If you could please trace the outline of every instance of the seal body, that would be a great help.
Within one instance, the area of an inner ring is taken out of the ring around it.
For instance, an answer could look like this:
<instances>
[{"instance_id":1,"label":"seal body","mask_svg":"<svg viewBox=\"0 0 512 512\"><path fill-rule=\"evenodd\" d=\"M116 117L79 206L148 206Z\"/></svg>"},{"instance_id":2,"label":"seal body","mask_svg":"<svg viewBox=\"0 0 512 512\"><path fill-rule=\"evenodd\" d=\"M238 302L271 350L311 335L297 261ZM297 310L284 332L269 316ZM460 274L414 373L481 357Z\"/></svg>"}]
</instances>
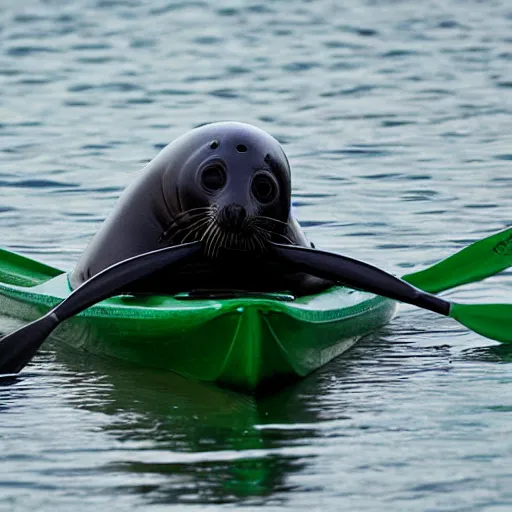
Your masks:
<instances>
[{"instance_id":1,"label":"seal body","mask_svg":"<svg viewBox=\"0 0 512 512\"><path fill-rule=\"evenodd\" d=\"M264 291L288 291L300 295L317 292L332 284L319 278L291 271L272 261L266 252L265 242L272 241L310 247L309 243L298 223L291 215L291 180L288 160L278 141L266 132L248 124L232 122L208 124L192 130L166 146L142 171L140 175L123 193L114 210L100 228L86 249L69 277L71 286L76 287L112 264L145 252L198 239L205 241L205 254L176 273L161 272L130 287L130 292L171 293L196 289L230 289Z\"/></svg>"}]
</instances>

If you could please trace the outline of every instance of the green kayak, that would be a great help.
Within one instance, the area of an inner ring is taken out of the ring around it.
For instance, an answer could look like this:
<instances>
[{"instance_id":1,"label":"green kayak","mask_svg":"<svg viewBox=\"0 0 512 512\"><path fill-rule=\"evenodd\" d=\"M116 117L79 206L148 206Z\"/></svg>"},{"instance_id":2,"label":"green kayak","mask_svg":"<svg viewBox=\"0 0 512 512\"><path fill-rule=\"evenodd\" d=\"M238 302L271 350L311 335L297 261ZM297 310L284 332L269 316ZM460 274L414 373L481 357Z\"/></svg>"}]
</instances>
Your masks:
<instances>
[{"instance_id":1,"label":"green kayak","mask_svg":"<svg viewBox=\"0 0 512 512\"><path fill-rule=\"evenodd\" d=\"M351 347L358 339L388 322L397 310L394 301L367 293L341 287L335 287L318 295L296 298L283 294L264 294L226 298L196 298L186 294L171 296L140 296L122 295L104 301L63 323L53 334L53 338L95 354L114 357L147 366L171 370L189 377L250 392L270 381L302 377L323 365ZM70 294L67 273L6 250L0 250L0 316L26 322L37 319ZM0 332L6 333L0 321Z\"/></svg>"}]
</instances>

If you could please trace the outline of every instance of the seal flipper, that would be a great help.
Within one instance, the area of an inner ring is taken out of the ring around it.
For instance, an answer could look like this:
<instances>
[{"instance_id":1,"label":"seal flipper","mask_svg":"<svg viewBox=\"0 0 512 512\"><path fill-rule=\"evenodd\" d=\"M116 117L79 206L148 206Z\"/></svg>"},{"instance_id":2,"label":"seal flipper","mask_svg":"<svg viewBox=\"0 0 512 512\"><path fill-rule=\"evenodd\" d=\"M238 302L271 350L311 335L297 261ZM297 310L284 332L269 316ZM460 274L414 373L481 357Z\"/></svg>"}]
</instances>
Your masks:
<instances>
[{"instance_id":1,"label":"seal flipper","mask_svg":"<svg viewBox=\"0 0 512 512\"><path fill-rule=\"evenodd\" d=\"M10 374L19 372L32 358L50 333L63 321L97 303L118 293L131 283L169 266L181 264L189 260L203 249L200 241L148 252L119 262L109 267L92 277L76 289L63 301L41 318L21 328L0 340L0 374Z\"/></svg>"}]
</instances>

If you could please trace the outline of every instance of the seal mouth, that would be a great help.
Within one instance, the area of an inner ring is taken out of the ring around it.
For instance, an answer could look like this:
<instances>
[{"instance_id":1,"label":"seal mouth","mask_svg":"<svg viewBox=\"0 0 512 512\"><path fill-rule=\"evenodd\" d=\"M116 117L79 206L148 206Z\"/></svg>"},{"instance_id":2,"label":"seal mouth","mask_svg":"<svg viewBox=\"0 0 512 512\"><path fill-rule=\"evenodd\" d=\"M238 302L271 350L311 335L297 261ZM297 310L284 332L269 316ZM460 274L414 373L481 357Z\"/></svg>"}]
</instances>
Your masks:
<instances>
[{"instance_id":1,"label":"seal mouth","mask_svg":"<svg viewBox=\"0 0 512 512\"><path fill-rule=\"evenodd\" d=\"M166 242L172 245L200 240L205 243L205 255L216 259L221 249L246 252L262 253L267 251L269 242L275 238L288 243L293 243L283 232L287 224L279 220L259 215L248 215L245 209L237 204L233 204L220 208L216 205L193 209L183 212L174 219L162 234L159 240L160 243Z\"/></svg>"}]
</instances>

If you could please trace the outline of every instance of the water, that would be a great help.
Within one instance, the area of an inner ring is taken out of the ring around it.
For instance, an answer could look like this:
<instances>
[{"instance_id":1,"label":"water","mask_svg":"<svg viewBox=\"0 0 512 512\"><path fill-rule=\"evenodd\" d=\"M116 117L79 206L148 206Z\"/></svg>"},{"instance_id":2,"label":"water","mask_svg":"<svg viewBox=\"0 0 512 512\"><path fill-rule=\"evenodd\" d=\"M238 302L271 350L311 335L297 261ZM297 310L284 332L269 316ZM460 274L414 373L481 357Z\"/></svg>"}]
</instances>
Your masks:
<instances>
[{"instance_id":1,"label":"water","mask_svg":"<svg viewBox=\"0 0 512 512\"><path fill-rule=\"evenodd\" d=\"M506 0L429 2L371 1L256 1L180 2L28 0L16 3L0 1L0 218L2 246L69 270L122 191L163 145L199 123L229 119L254 123L281 140L294 168L294 211L318 246L341 252L397 273L426 266L470 242L510 225L512 210L512 8ZM296 385L256 400L162 373L89 356L49 344L15 382L0 387L0 510L201 510L216 507L276 510L427 511L509 511L512 503L512 350L468 332L450 320L406 306L389 326L364 340L350 352ZM447 295L468 302L511 301L511 272Z\"/></svg>"}]
</instances>

